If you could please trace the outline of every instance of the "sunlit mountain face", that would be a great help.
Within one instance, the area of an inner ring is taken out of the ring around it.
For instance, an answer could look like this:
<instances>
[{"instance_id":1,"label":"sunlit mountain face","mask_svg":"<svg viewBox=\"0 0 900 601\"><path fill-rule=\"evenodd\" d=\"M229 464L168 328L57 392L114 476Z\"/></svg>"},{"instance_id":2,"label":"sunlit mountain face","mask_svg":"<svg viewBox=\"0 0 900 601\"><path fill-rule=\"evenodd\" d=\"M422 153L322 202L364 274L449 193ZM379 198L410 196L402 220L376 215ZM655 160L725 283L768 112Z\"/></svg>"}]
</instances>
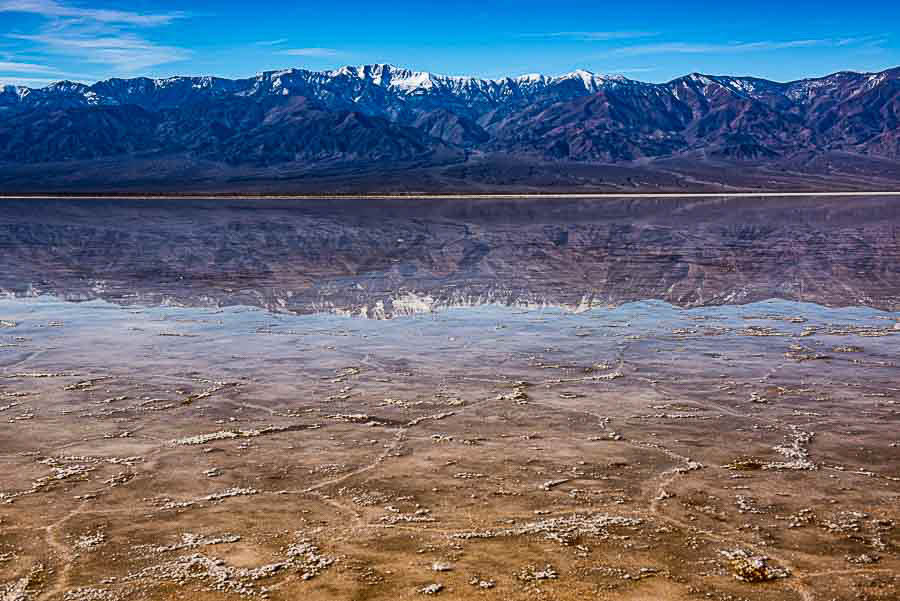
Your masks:
<instances>
[{"instance_id":1,"label":"sunlit mountain face","mask_svg":"<svg viewBox=\"0 0 900 601\"><path fill-rule=\"evenodd\" d=\"M166 304L209 307L247 305L296 314L327 312L375 318L434 312L453 307L495 304L526 308L559 307L572 312L654 298L683 307L744 303L777 298L836 306L859 305L895 310L900 296L900 206L894 198L798 198L538 200L394 200L238 201L6 200L0 222L0 288L15 296L49 294L73 300L103 299L121 304Z\"/></svg>"},{"instance_id":2,"label":"sunlit mountain face","mask_svg":"<svg viewBox=\"0 0 900 601\"><path fill-rule=\"evenodd\" d=\"M665 83L649 83L579 70L562 76L531 75L490 80L471 77L451 77L375 63L320 72L293 68L235 80L211 77L109 79L92 85L62 82L38 89L10 85L0 89L0 184L6 192L67 192L274 193L333 192L559 191L793 189L891 189L900 179L898 123L900 69L871 73L840 72L824 77L781 83L758 78L690 74Z\"/></svg>"}]
</instances>

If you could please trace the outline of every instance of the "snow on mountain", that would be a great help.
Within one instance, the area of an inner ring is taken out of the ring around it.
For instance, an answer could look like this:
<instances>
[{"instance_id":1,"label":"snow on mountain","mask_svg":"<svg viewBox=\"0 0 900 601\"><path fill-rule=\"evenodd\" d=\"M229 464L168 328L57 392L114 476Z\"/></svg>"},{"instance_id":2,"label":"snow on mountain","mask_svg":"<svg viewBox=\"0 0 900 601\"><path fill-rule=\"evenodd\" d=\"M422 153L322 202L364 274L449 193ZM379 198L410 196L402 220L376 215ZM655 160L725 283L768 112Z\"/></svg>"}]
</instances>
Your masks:
<instances>
[{"instance_id":1,"label":"snow on mountain","mask_svg":"<svg viewBox=\"0 0 900 601\"><path fill-rule=\"evenodd\" d=\"M387 64L369 64L322 71L291 69L264 72L250 78L234 80L207 76L193 77L110 79L92 85L63 81L38 89L8 86L0 93L0 105L13 112L38 107L61 107L134 104L149 110L156 110L227 95L242 97L289 96L300 95L322 102L329 108L360 106L362 110L393 113L412 102L443 102L458 108L462 106L483 108L511 103L527 103L543 100L559 101L624 87L671 95L679 98L687 87L704 90L709 94L714 86L739 96L758 99L778 97L795 102L806 102L822 91L854 83L870 89L886 81L886 74L860 74L844 72L821 78L782 83L749 77L714 76L694 73L665 84L647 84L622 77L599 74L580 69L568 74L553 76L533 74L495 79L440 75L425 71L416 71Z\"/></svg>"},{"instance_id":2,"label":"snow on mountain","mask_svg":"<svg viewBox=\"0 0 900 601\"><path fill-rule=\"evenodd\" d=\"M111 79L89 85L65 81L38 89L9 86L0 89L0 160L33 162L92 158L142 152L177 153L235 164L248 161L260 165L337 160L453 160L469 151L569 160L615 162L699 152L718 157L772 159L802 151L842 150L900 158L900 135L895 115L900 98L900 68L876 74L843 72L820 78L781 83L755 78L693 73L659 85L580 70L557 76L533 74L495 79L441 75L384 64L369 64L322 71L291 69L264 72L246 79L191 77Z\"/></svg>"},{"instance_id":3,"label":"snow on mountain","mask_svg":"<svg viewBox=\"0 0 900 601\"><path fill-rule=\"evenodd\" d=\"M399 100L411 97L445 97L454 101L472 104L501 103L516 99L531 101L537 95L552 89L569 87L569 94L591 94L607 87L632 83L623 77L599 75L583 70L560 76L531 74L513 78L483 79L472 77L440 75L423 71L415 71L385 64L355 65L328 71L293 69L263 72L250 79L233 80L211 77L174 77L162 79L137 78L125 80L116 78L102 81L92 85L63 81L38 89L23 88L18 94L23 109L30 108L26 95L36 105L52 102L54 98L67 97L70 103L79 96L85 105L111 105L134 104L153 110L189 101L199 93L258 97L268 95L304 95L330 104ZM374 99L370 97L373 91L386 98Z\"/></svg>"}]
</instances>

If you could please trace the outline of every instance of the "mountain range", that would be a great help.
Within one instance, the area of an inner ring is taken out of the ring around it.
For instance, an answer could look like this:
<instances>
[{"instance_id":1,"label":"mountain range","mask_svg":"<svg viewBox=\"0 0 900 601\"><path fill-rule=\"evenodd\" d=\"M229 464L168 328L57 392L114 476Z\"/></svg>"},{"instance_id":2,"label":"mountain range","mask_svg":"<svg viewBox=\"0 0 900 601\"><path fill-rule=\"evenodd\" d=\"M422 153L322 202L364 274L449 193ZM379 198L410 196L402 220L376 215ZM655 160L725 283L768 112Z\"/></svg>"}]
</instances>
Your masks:
<instances>
[{"instance_id":1,"label":"mountain range","mask_svg":"<svg viewBox=\"0 0 900 601\"><path fill-rule=\"evenodd\" d=\"M316 181L389 190L406 176L421 188L487 188L674 187L751 187L774 178L785 187L819 178L850 187L867 175L900 182L900 67L877 73L840 72L825 77L782 83L758 78L690 74L660 85L579 70L563 76L530 75L493 80L438 75L379 64L320 72L298 69L266 72L246 79L195 77L112 79L89 85L64 81L39 89L9 86L0 89L0 186L8 190L81 188L101 190L125 187L195 186L201 181L210 191L236 189L268 182L269 189L292 189Z\"/></svg>"}]
</instances>

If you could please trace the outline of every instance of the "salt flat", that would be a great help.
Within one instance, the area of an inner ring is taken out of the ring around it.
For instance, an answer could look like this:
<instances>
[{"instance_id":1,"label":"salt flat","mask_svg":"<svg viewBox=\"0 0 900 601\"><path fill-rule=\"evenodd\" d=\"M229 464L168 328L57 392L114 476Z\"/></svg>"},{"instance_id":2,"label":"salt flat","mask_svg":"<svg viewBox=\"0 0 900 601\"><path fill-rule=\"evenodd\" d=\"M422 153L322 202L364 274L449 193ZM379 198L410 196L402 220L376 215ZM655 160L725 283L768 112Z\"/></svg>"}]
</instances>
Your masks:
<instances>
[{"instance_id":1,"label":"salt flat","mask_svg":"<svg viewBox=\"0 0 900 601\"><path fill-rule=\"evenodd\" d=\"M0 218L4 265L0 311L0 598L6 600L221 599L416 599L434 595L449 599L896 599L900 499L897 228L891 200L768 202L699 200L556 207L483 204L386 203L352 215L329 203L170 207L147 201L96 213L96 202L16 206Z\"/></svg>"}]
</instances>

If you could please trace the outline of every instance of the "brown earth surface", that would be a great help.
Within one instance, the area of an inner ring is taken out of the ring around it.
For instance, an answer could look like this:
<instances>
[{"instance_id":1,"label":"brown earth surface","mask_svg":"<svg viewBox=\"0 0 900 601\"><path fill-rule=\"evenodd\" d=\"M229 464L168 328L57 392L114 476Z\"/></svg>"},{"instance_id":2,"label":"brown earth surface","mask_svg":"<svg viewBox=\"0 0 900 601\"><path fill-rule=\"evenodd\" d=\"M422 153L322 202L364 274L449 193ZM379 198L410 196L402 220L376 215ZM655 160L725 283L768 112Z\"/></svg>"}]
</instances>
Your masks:
<instances>
[{"instance_id":1,"label":"brown earth surface","mask_svg":"<svg viewBox=\"0 0 900 601\"><path fill-rule=\"evenodd\" d=\"M585 285L614 301L573 306L561 289L576 282L543 248L574 228L615 228L596 206L552 218L552 208L517 215L477 205L382 207L379 216L310 209L146 205L97 213L46 203L28 212L3 212L4 255L28 290L8 290L0 305L0 593L2 601L168 599L540 599L893 600L900 596L898 384L899 315L891 302L862 302L851 285L827 298L694 302L681 309L650 285L630 291L623 276L596 280L600 256L579 250ZM783 232L820 232L819 271L740 270L758 290L806 272L810 279L855 282L837 249L853 231L870 256L854 263L881 274L886 299L896 283L887 242L897 223L887 202L821 204L799 211L779 205L707 205L700 220L696 202L667 209L637 204L615 218L678 236L767 220ZM488 252L418 274L442 246L434 235L389 255L389 240L425 221L479 233ZM500 277L526 268L507 300L425 303L453 285L485 286L491 266ZM278 222L333 242L353 241L346 250L267 233ZM246 286L233 298L223 278L230 260L243 261ZM269 306L257 277L282 282L287 304ZM756 242L730 247L734 265L751 265ZM658 253L638 252L630 260L665 275ZM203 212L207 237L178 238ZM295 248L278 273L270 268L277 249ZM372 319L357 318L362 303L384 309ZM723 296L734 281L703 279ZM359 285L372 293L368 300L340 292ZM132 240L163 239L168 231L170 244L133 246ZM792 255L808 261L812 251L801 244ZM303 274L320 292L304 293ZM184 269L180 290L171 273ZM518 254L531 245L531 263Z\"/></svg>"}]
</instances>

